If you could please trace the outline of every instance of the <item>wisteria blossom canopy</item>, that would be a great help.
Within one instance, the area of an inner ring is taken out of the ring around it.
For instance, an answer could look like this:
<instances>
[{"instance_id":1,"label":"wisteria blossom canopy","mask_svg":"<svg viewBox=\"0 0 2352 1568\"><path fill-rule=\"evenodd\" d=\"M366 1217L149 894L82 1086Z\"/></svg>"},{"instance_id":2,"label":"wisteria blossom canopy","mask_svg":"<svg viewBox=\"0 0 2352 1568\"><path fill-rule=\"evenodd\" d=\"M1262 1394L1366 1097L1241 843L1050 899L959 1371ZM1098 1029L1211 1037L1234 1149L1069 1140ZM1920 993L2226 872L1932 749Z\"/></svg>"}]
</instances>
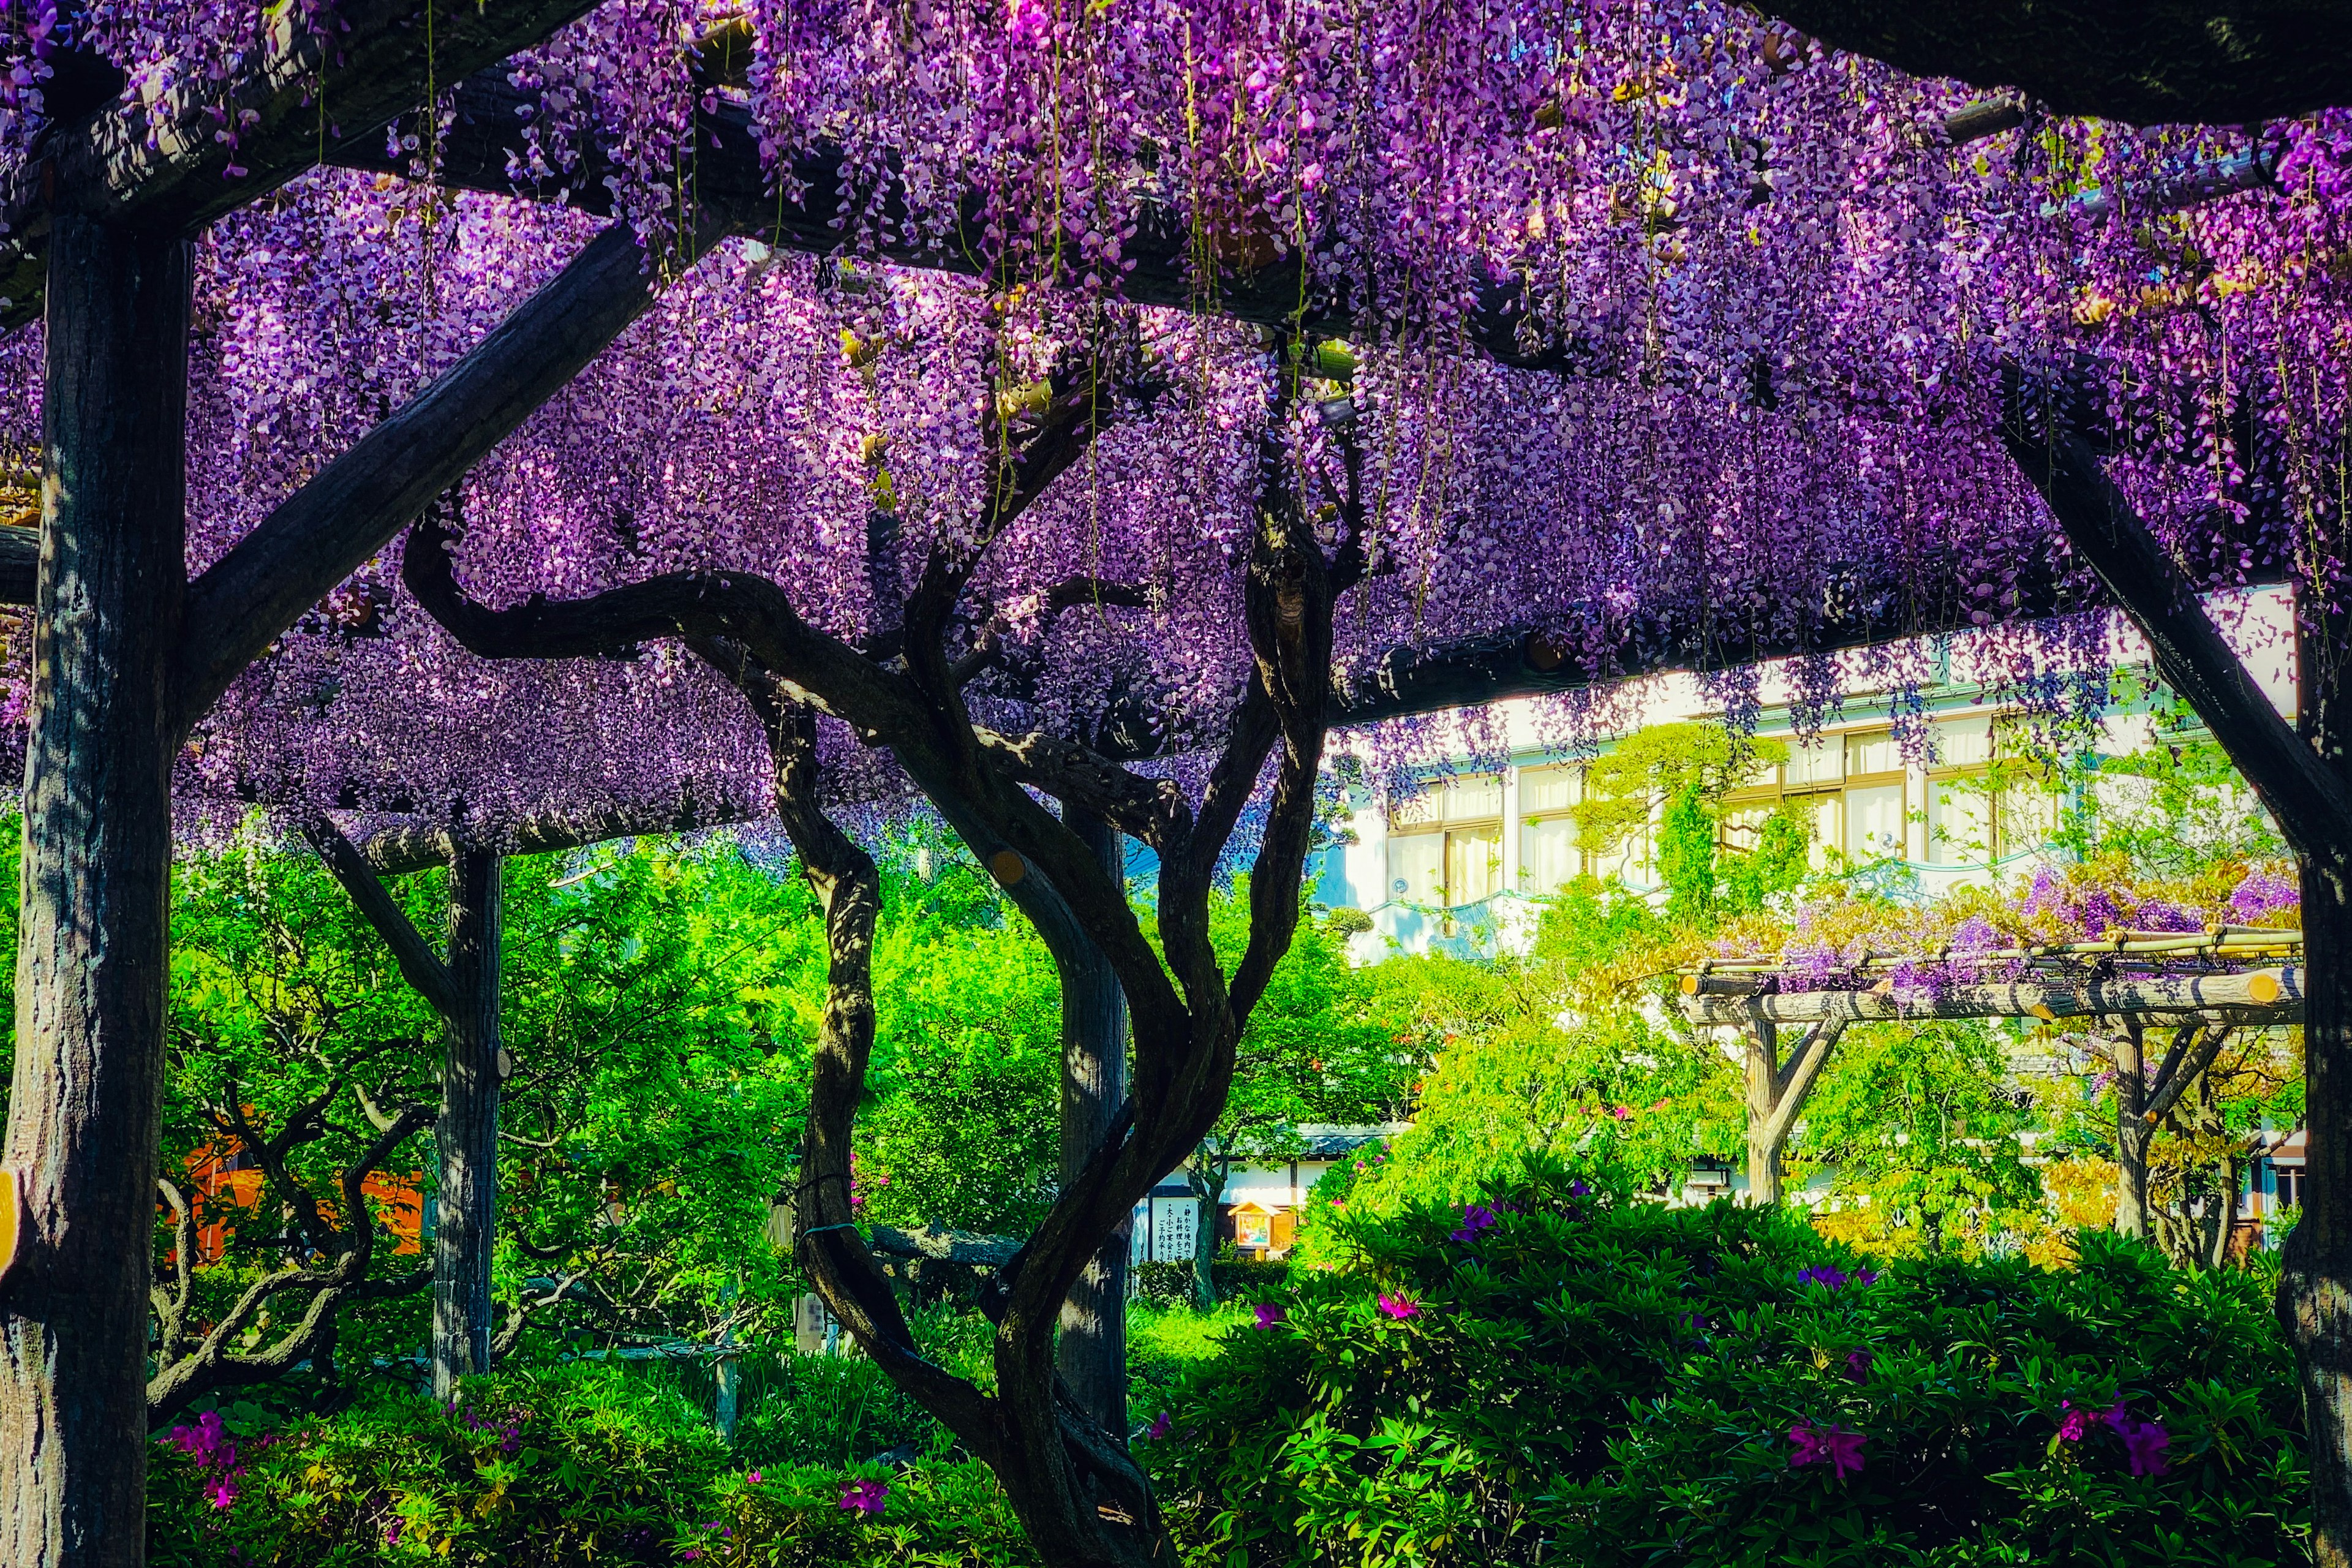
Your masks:
<instances>
[{"instance_id":1,"label":"wisteria blossom canopy","mask_svg":"<svg viewBox=\"0 0 2352 1568\"><path fill-rule=\"evenodd\" d=\"M2018 626L2096 599L1996 431L2020 402L2096 434L2115 479L2200 581L2291 575L2332 606L2343 575L2352 114L2222 132L2061 120L1841 53L1714 0L1518 0L1375 7L1187 0L879 5L867 0L610 0L500 71L503 119L479 125L480 94L352 149L320 102L321 153L399 173L324 168L216 225L201 249L191 430L191 566L199 567L478 340L615 213L673 279L655 312L475 470L455 500L465 588L490 604L578 595L680 566L759 573L823 629L872 643L931 551L968 551L988 468L1056 376L1078 375L1111 416L1088 450L986 555L962 615L1005 652L972 689L996 725L1176 752L1231 708L1248 664L1238 584L1275 379L1303 363L1288 442L1310 509L1339 499L1356 452L1372 569L1338 613L1342 684L1405 651L1525 638L1571 672L1818 647L1841 629ZM403 595L394 547L250 670L201 731L184 772L191 802L293 802L507 821L568 803L756 814L764 754L740 700L673 647L595 664L488 665L463 654ZM53 68L118 66L126 100L226 79L272 25L332 31L336 0L300 0L274 22L249 5L4 0L0 174L37 155ZM698 161L748 127L777 220L694 261ZM12 471L37 462L39 328L0 340L0 439ZM511 143L506 195L446 190L440 150L466 134ZM1053 613L1052 590L1079 576L1122 589ZM807 211L835 213L836 255L808 255ZM2020 679L2055 644L2013 630ZM877 764L843 787L884 795L898 787Z\"/></svg>"}]
</instances>

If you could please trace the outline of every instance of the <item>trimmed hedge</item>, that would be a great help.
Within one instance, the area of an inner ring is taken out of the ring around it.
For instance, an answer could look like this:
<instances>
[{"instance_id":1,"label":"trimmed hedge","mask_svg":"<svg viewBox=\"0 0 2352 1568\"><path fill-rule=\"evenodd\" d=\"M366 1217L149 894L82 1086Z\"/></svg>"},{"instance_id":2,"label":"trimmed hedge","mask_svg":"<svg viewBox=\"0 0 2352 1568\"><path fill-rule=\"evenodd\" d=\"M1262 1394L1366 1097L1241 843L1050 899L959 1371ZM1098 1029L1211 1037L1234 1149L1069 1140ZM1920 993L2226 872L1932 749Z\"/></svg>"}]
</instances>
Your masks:
<instances>
[{"instance_id":1,"label":"trimmed hedge","mask_svg":"<svg viewBox=\"0 0 2352 1568\"><path fill-rule=\"evenodd\" d=\"M2073 1269L1943 1257L1869 1267L1785 1212L1719 1205L1681 1211L1588 1190L1561 1168L1545 1167L1473 1210L1424 1210L1392 1221L1340 1220L1353 1261L1340 1271L1301 1275L1273 1324L1241 1328L1182 1378L1150 1462L1188 1549L1227 1568L1368 1568L1395 1564L1753 1565L2270 1563L2306 1560L2307 1483L2291 1358L2273 1324L2266 1275L2179 1273L2148 1248L2085 1232Z\"/></svg>"}]
</instances>

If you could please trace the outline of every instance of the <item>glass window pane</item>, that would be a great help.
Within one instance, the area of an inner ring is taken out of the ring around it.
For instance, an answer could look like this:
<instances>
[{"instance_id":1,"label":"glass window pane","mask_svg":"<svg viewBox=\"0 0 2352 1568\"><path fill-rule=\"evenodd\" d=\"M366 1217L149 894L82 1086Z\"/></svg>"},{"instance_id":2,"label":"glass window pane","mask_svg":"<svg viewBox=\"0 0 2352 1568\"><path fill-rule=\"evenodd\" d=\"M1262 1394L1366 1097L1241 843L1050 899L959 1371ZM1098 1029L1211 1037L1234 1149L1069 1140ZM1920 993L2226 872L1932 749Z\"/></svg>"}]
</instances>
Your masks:
<instances>
[{"instance_id":1,"label":"glass window pane","mask_svg":"<svg viewBox=\"0 0 2352 1568\"><path fill-rule=\"evenodd\" d=\"M1851 863L1905 858L1904 804L1905 785L1895 784L1845 791L1845 852Z\"/></svg>"},{"instance_id":2,"label":"glass window pane","mask_svg":"<svg viewBox=\"0 0 2352 1568\"><path fill-rule=\"evenodd\" d=\"M1983 865L1991 859L1993 847L1988 796L1980 780L1953 779L1934 782L1929 790L1927 859L1936 865Z\"/></svg>"},{"instance_id":3,"label":"glass window pane","mask_svg":"<svg viewBox=\"0 0 2352 1568\"><path fill-rule=\"evenodd\" d=\"M1813 797L1810 804L1812 819L1811 843L1808 857L1811 869L1825 869L1831 852L1843 848L1843 804L1842 795L1832 793ZM1806 803L1796 803L1800 809L1805 809Z\"/></svg>"},{"instance_id":4,"label":"glass window pane","mask_svg":"<svg viewBox=\"0 0 2352 1568\"><path fill-rule=\"evenodd\" d=\"M1502 781L1498 775L1475 775L1452 781L1446 793L1445 808L1446 820L1450 822L1477 821L1499 817L1502 811Z\"/></svg>"},{"instance_id":5,"label":"glass window pane","mask_svg":"<svg viewBox=\"0 0 2352 1568\"><path fill-rule=\"evenodd\" d=\"M1523 814L1529 815L1567 811L1581 799L1581 768L1564 766L1522 769L1520 775L1520 807Z\"/></svg>"},{"instance_id":6,"label":"glass window pane","mask_svg":"<svg viewBox=\"0 0 2352 1568\"><path fill-rule=\"evenodd\" d=\"M1839 782L1843 776L1844 750L1835 738L1820 738L1812 745L1792 742L1786 772L1788 788L1796 789Z\"/></svg>"},{"instance_id":7,"label":"glass window pane","mask_svg":"<svg viewBox=\"0 0 2352 1568\"><path fill-rule=\"evenodd\" d=\"M1549 896L1575 878L1580 868L1576 837L1576 826L1572 818L1558 817L1525 823L1521 835L1521 890L1534 896Z\"/></svg>"},{"instance_id":8,"label":"glass window pane","mask_svg":"<svg viewBox=\"0 0 2352 1568\"><path fill-rule=\"evenodd\" d=\"M1417 833L1392 837L1388 841L1390 883L1387 894L1391 900L1433 905L1442 901L1443 859L1443 836L1436 833Z\"/></svg>"},{"instance_id":9,"label":"glass window pane","mask_svg":"<svg viewBox=\"0 0 2352 1568\"><path fill-rule=\"evenodd\" d=\"M1493 896L1500 885L1501 833L1498 826L1446 833L1445 902L1451 907L1478 902Z\"/></svg>"},{"instance_id":10,"label":"glass window pane","mask_svg":"<svg viewBox=\"0 0 2352 1568\"><path fill-rule=\"evenodd\" d=\"M1956 768L1980 767L1990 762L1992 752L1990 719L1985 717L1938 721L1931 729L1937 766Z\"/></svg>"},{"instance_id":11,"label":"glass window pane","mask_svg":"<svg viewBox=\"0 0 2352 1568\"><path fill-rule=\"evenodd\" d=\"M1391 804L1390 821L1392 828L1436 823L1440 818L1444 792L1443 784L1432 784L1407 795L1401 796Z\"/></svg>"},{"instance_id":12,"label":"glass window pane","mask_svg":"<svg viewBox=\"0 0 2352 1568\"><path fill-rule=\"evenodd\" d=\"M1845 765L1848 776L1902 771L1905 763L1891 731L1847 735Z\"/></svg>"}]
</instances>

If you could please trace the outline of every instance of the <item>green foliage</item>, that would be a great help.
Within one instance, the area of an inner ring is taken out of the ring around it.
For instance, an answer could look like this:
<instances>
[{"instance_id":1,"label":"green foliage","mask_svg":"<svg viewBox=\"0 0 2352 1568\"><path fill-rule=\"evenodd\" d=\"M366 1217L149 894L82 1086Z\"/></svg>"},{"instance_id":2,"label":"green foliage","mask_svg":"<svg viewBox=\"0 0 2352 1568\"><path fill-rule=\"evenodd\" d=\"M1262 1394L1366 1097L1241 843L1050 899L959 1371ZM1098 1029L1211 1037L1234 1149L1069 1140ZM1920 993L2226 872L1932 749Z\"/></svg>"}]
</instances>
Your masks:
<instances>
[{"instance_id":1,"label":"green foliage","mask_svg":"<svg viewBox=\"0 0 2352 1568\"><path fill-rule=\"evenodd\" d=\"M1409 1564L1741 1565L2277 1563L2304 1556L2306 1479L2289 1354L2273 1321L2263 1277L2179 1274L2146 1248L2086 1233L2079 1268L2053 1273L2019 1260L1900 1259L1864 1280L1853 1258L1787 1213L1717 1205L1681 1210L1585 1190L1556 1164L1488 1194L1497 1222L1463 1240L1464 1210L1418 1207L1390 1221L1349 1220L1354 1266L1298 1278L1279 1325L1237 1327L1180 1382L1169 1440L1149 1451L1165 1500L1189 1548L1230 1568L1398 1568ZM2067 1404L2166 1428L2167 1473L2135 1477L2116 1432L2095 1421L2073 1442L2059 1436ZM1861 1473L1795 1463L1794 1426L1860 1433ZM1828 1268L1838 1284L1798 1278Z\"/></svg>"},{"instance_id":2,"label":"green foliage","mask_svg":"<svg viewBox=\"0 0 2352 1568\"><path fill-rule=\"evenodd\" d=\"M162 1445L150 1480L150 1527L157 1539L195 1548L183 1564L344 1565L443 1563L488 1568L554 1568L583 1562L668 1563L667 1543L728 1462L723 1443L677 1395L606 1368L513 1373L470 1384L450 1406L404 1394L387 1394L279 1436L242 1436L231 1502L222 1508L199 1490L206 1472Z\"/></svg>"},{"instance_id":3,"label":"green foliage","mask_svg":"<svg viewBox=\"0 0 2352 1568\"><path fill-rule=\"evenodd\" d=\"M1922 1021L1907 1025L1854 1025L1843 1035L1805 1110L1803 1131L1788 1151L1793 1185L1825 1169L1840 1209L1822 1221L1834 1231L1877 1247L1936 1247L1964 1240L1982 1242L2005 1224L2039 1206L2042 1193L2022 1137L2032 1125L2032 1100L2009 1087L2000 1036L1984 1021Z\"/></svg>"},{"instance_id":4,"label":"green foliage","mask_svg":"<svg viewBox=\"0 0 2352 1568\"><path fill-rule=\"evenodd\" d=\"M1433 1067L1422 1081L1410 1128L1392 1142L1380 1169L1349 1176L1352 1193L1318 1194L1377 1212L1391 1212L1418 1198L1467 1201L1488 1181L1535 1156L1570 1156L1645 1190L1679 1182L1696 1156L1739 1149L1744 1127L1738 1075L1723 1057L1643 1002L1655 988L1642 979L1674 935L1663 917L1642 899L1587 879L1564 888L1546 912L1530 954L1479 962L1438 955L1393 959L1370 972L1378 994L1373 1015ZM1318 1234L1309 1254L1323 1257L1328 1243Z\"/></svg>"},{"instance_id":5,"label":"green foliage","mask_svg":"<svg viewBox=\"0 0 2352 1568\"><path fill-rule=\"evenodd\" d=\"M992 1476L978 1463L940 1458L905 1473L837 1463L761 1462L750 1449L730 1454L697 1407L662 1380L593 1363L510 1373L472 1383L453 1406L394 1393L278 1436L232 1430L234 1458L203 1459L159 1443L149 1473L149 1560L165 1568L391 1568L402 1564L451 1564L457 1568L574 1568L578 1563L794 1565L950 1564L962 1568L1013 1568L1034 1562ZM880 1378L869 1363L805 1357L835 1383L802 1387L802 1409L865 1375ZM840 1507L846 1487L861 1478L888 1486L881 1514L869 1519ZM217 1483L231 1476L224 1506Z\"/></svg>"}]
</instances>

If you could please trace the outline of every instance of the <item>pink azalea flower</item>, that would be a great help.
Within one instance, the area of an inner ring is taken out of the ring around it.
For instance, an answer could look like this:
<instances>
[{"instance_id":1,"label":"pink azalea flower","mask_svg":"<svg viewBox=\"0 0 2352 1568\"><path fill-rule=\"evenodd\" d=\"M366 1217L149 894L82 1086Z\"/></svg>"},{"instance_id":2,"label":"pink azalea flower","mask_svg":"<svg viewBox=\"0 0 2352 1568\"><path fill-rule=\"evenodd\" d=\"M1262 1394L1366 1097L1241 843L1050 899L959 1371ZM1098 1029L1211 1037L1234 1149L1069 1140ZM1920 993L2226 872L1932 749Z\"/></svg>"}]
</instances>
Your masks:
<instances>
[{"instance_id":1,"label":"pink azalea flower","mask_svg":"<svg viewBox=\"0 0 2352 1568\"><path fill-rule=\"evenodd\" d=\"M215 1478L206 1484L200 1494L217 1510L224 1510L233 1505L238 1495L234 1475L223 1475Z\"/></svg>"},{"instance_id":2,"label":"pink azalea flower","mask_svg":"<svg viewBox=\"0 0 2352 1568\"><path fill-rule=\"evenodd\" d=\"M755 1468L748 1471L747 1481L751 1484L757 1485L762 1482L762 1475L761 1470Z\"/></svg>"},{"instance_id":3,"label":"pink azalea flower","mask_svg":"<svg viewBox=\"0 0 2352 1568\"><path fill-rule=\"evenodd\" d=\"M1392 1320L1404 1321L1416 1318L1422 1314L1423 1309L1420 1303L1407 1296L1381 1293L1376 1300L1379 1310Z\"/></svg>"},{"instance_id":4,"label":"pink azalea flower","mask_svg":"<svg viewBox=\"0 0 2352 1568\"><path fill-rule=\"evenodd\" d=\"M889 1490L888 1483L873 1479L859 1479L849 1484L838 1504L841 1509L857 1512L869 1518L879 1514L883 1511Z\"/></svg>"},{"instance_id":5,"label":"pink azalea flower","mask_svg":"<svg viewBox=\"0 0 2352 1568\"><path fill-rule=\"evenodd\" d=\"M1834 1425L1794 1426L1788 1431L1794 1448L1790 1464L1794 1468L1826 1461L1831 1464L1836 1478L1842 1479L1850 1473L1860 1473L1864 1468L1862 1447L1864 1435Z\"/></svg>"},{"instance_id":6,"label":"pink azalea flower","mask_svg":"<svg viewBox=\"0 0 2352 1568\"><path fill-rule=\"evenodd\" d=\"M1284 1322L1286 1317L1286 1310L1280 1304L1260 1303L1255 1306L1255 1327L1260 1330L1269 1330Z\"/></svg>"},{"instance_id":7,"label":"pink azalea flower","mask_svg":"<svg viewBox=\"0 0 2352 1568\"><path fill-rule=\"evenodd\" d=\"M2088 1433L2095 1415L2091 1411L2073 1406L2070 1401L2063 1401L2057 1436L2063 1442L2080 1442Z\"/></svg>"}]
</instances>

